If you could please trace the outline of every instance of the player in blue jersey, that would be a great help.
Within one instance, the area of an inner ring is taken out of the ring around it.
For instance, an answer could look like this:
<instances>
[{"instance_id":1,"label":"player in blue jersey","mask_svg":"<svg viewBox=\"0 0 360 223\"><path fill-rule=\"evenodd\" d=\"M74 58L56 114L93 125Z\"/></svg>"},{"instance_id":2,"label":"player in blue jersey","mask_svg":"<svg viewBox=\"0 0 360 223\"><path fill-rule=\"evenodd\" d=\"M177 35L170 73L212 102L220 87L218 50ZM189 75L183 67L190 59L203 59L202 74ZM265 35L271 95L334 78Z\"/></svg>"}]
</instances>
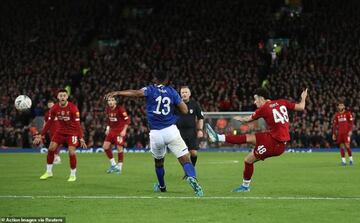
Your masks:
<instances>
[{"instance_id":1,"label":"player in blue jersey","mask_svg":"<svg viewBox=\"0 0 360 223\"><path fill-rule=\"evenodd\" d=\"M166 187L164 177L165 173L164 164L164 159L167 147L177 157L183 168L187 176L187 180L188 182L195 192L195 196L203 196L203 191L197 180L195 169L191 162L188 149L180 134L176 124L178 118L174 113L174 107L176 106L182 113L186 114L188 110L187 106L182 100L180 96L174 88L164 85L167 83L168 79L166 74L159 72L154 77L155 84L150 85L138 90L131 90L115 91L107 94L105 98L117 96L140 97L146 97L146 111L150 133L150 149L155 161L155 169L158 181L154 186L154 191L159 192L166 192Z\"/></svg>"}]
</instances>

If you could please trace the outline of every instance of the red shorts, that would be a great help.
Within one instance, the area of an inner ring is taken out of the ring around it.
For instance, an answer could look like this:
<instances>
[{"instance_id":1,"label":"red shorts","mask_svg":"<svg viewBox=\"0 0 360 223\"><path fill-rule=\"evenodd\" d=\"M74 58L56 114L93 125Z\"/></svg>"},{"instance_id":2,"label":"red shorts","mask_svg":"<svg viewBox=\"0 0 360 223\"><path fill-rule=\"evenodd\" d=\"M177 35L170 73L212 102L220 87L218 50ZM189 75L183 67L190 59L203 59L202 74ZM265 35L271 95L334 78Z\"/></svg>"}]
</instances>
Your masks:
<instances>
[{"instance_id":1,"label":"red shorts","mask_svg":"<svg viewBox=\"0 0 360 223\"><path fill-rule=\"evenodd\" d=\"M56 132L53 136L52 135L51 141L55 142L59 145L68 145L69 147L72 146L76 147L79 146L79 140L78 136L67 135Z\"/></svg>"},{"instance_id":2,"label":"red shorts","mask_svg":"<svg viewBox=\"0 0 360 223\"><path fill-rule=\"evenodd\" d=\"M339 134L337 137L337 144L346 143L350 143L350 138L347 133L343 134Z\"/></svg>"},{"instance_id":3,"label":"red shorts","mask_svg":"<svg viewBox=\"0 0 360 223\"><path fill-rule=\"evenodd\" d=\"M255 156L258 160L263 160L269 157L282 155L281 154L285 151L286 146L286 142L280 142L276 140L271 136L269 132L260 132L255 134L256 140L257 143L253 152Z\"/></svg>"},{"instance_id":4,"label":"red shorts","mask_svg":"<svg viewBox=\"0 0 360 223\"><path fill-rule=\"evenodd\" d=\"M107 136L106 135L105 141L107 141L115 145L123 146L125 143L125 136L123 137L120 136L120 132L118 131L110 131Z\"/></svg>"}]
</instances>

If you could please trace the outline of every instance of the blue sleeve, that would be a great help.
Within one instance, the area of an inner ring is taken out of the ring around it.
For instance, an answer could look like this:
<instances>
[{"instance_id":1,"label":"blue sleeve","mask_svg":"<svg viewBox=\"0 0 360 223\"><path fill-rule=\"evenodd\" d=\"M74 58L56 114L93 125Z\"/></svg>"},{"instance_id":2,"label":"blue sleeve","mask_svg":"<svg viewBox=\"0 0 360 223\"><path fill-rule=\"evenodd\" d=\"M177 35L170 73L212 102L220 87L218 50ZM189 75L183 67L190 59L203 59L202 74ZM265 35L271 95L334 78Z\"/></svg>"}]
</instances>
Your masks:
<instances>
[{"instance_id":1,"label":"blue sleeve","mask_svg":"<svg viewBox=\"0 0 360 223\"><path fill-rule=\"evenodd\" d=\"M141 89L145 91L144 92L145 97L147 97L152 94L152 89L150 85L148 86L144 87Z\"/></svg>"},{"instance_id":2,"label":"blue sleeve","mask_svg":"<svg viewBox=\"0 0 360 223\"><path fill-rule=\"evenodd\" d=\"M173 94L174 104L177 105L181 103L182 101L182 100L178 92L174 89L173 90Z\"/></svg>"}]
</instances>

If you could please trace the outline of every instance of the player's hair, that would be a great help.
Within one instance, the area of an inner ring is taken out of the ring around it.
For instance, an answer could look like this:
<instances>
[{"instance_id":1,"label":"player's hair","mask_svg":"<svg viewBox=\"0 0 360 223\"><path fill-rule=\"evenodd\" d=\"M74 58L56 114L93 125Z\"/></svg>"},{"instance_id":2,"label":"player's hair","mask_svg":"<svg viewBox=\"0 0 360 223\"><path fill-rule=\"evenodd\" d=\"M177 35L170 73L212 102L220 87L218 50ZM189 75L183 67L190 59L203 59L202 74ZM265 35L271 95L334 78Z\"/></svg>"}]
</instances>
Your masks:
<instances>
[{"instance_id":1,"label":"player's hair","mask_svg":"<svg viewBox=\"0 0 360 223\"><path fill-rule=\"evenodd\" d=\"M58 90L57 94L62 93L67 93L68 95L68 91L65 89L62 89Z\"/></svg>"},{"instance_id":2,"label":"player's hair","mask_svg":"<svg viewBox=\"0 0 360 223\"><path fill-rule=\"evenodd\" d=\"M117 98L113 96L110 97L109 98L108 96L107 101L112 98L115 100L116 104L118 103Z\"/></svg>"},{"instance_id":3,"label":"player's hair","mask_svg":"<svg viewBox=\"0 0 360 223\"><path fill-rule=\"evenodd\" d=\"M168 80L168 76L167 73L159 71L157 71L156 73L155 71L154 78L159 82L166 82L164 81Z\"/></svg>"},{"instance_id":4,"label":"player's hair","mask_svg":"<svg viewBox=\"0 0 360 223\"><path fill-rule=\"evenodd\" d=\"M185 85L183 85L179 88L182 89L186 88L190 90L189 86Z\"/></svg>"},{"instance_id":5,"label":"player's hair","mask_svg":"<svg viewBox=\"0 0 360 223\"><path fill-rule=\"evenodd\" d=\"M264 99L271 99L270 92L265 88L257 88L254 93L254 95L261 96L259 97L264 97Z\"/></svg>"},{"instance_id":6,"label":"player's hair","mask_svg":"<svg viewBox=\"0 0 360 223\"><path fill-rule=\"evenodd\" d=\"M337 105L343 104L344 106L345 104L344 100L339 100L337 103Z\"/></svg>"}]
</instances>

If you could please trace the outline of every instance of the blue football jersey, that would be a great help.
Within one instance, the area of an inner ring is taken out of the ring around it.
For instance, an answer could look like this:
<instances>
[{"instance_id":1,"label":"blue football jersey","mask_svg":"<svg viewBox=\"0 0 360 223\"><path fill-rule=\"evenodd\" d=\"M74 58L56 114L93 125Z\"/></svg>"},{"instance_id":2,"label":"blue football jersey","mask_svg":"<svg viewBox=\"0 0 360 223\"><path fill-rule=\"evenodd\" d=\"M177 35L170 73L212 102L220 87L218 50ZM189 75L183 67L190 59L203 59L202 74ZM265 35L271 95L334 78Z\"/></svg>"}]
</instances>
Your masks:
<instances>
[{"instance_id":1,"label":"blue football jersey","mask_svg":"<svg viewBox=\"0 0 360 223\"><path fill-rule=\"evenodd\" d=\"M177 91L173 88L168 86L160 85L150 85L143 88L146 99L146 110L149 127L151 129L159 130L171 126L177 122L178 116L174 112L174 106L180 104L182 100L180 96Z\"/></svg>"}]
</instances>

